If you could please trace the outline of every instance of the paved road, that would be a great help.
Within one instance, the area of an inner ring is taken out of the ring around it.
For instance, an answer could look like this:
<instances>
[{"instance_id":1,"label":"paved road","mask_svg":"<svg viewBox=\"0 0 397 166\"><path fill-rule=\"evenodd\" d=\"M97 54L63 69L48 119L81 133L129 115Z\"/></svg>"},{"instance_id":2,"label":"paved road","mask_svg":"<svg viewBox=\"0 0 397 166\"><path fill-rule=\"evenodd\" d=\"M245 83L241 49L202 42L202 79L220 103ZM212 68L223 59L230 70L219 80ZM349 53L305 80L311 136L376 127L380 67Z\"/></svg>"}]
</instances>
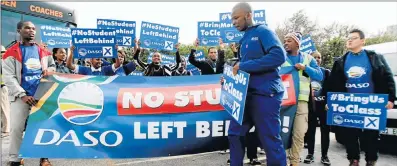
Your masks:
<instances>
[{"instance_id":1,"label":"paved road","mask_svg":"<svg viewBox=\"0 0 397 166\"><path fill-rule=\"evenodd\" d=\"M51 160L54 166L123 166L163 166L167 165L178 166L200 166L204 165L209 166L227 166L226 162L230 154L221 154L218 152L211 152L207 153L192 155L177 156L157 158L141 159L132 159L116 160L104 159L82 160L76 160L54 159ZM329 152L329 156L333 166L347 166L349 162L345 158L345 151L344 147L335 141L333 133L332 135ZM397 162L397 155L387 154L381 153L380 158L377 165L382 166L395 166ZM9 141L8 136L2 140L2 165L5 165L6 161L9 161L7 156L9 147ZM320 142L318 141L317 140L315 149L315 162L310 166L323 166L320 162ZM28 159L24 161L26 166L38 166L38 159ZM258 154L260 160L265 162L265 156ZM318 131L315 139L320 141L320 131ZM302 154L302 158L307 154L307 150L305 149ZM361 161L360 165L365 165L365 161ZM362 154L362 158L364 159L364 154ZM302 163L301 165L307 165Z\"/></svg>"}]
</instances>

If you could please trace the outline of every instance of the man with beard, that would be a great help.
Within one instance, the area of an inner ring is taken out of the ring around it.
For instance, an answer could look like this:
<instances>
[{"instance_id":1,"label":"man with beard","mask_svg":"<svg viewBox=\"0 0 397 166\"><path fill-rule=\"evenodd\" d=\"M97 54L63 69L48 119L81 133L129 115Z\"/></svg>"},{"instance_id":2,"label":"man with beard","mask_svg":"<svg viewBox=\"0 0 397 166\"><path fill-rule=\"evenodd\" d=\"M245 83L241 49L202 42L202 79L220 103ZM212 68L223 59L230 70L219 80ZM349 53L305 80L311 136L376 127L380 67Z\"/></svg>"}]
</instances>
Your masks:
<instances>
[{"instance_id":1,"label":"man with beard","mask_svg":"<svg viewBox=\"0 0 397 166\"><path fill-rule=\"evenodd\" d=\"M171 76L172 72L176 70L180 67L181 59L181 57L179 53L179 44L178 44L174 47L177 49L176 56L176 65L171 66L165 65L161 65L161 54L157 51L153 53L152 58L152 63L148 64L143 62L139 59L139 55L144 53L144 49L140 49L140 41L136 39L135 38L134 55L134 60L136 64L137 65L144 69L144 76Z\"/></svg>"},{"instance_id":2,"label":"man with beard","mask_svg":"<svg viewBox=\"0 0 397 166\"><path fill-rule=\"evenodd\" d=\"M294 67L294 69L298 71L299 75L299 81L298 94L296 94L298 97L297 109L293 124L292 137L292 141L291 148L287 150L288 160L292 166L298 165L300 161L300 153L303 148L304 144L304 136L307 131L308 127L308 104L310 92L310 80L318 81L322 81L323 77L321 70L312 56L307 54L300 51L300 41L302 37L300 33L290 33L285 36L284 41L284 47L287 52L287 58L286 62L281 67Z\"/></svg>"},{"instance_id":3,"label":"man with beard","mask_svg":"<svg viewBox=\"0 0 397 166\"><path fill-rule=\"evenodd\" d=\"M220 49L218 50L214 47L212 47L208 48L208 58L204 61L198 61L195 59L195 55L197 48L199 45L199 41L197 38L194 43L195 49L191 49L191 52L189 56L189 62L196 67L201 71L201 75L218 74L224 73L223 72L225 61L224 45L221 38L220 40L219 38ZM218 51L219 53L219 58L218 55Z\"/></svg>"},{"instance_id":4,"label":"man with beard","mask_svg":"<svg viewBox=\"0 0 397 166\"><path fill-rule=\"evenodd\" d=\"M23 165L22 159L18 158L23 135L23 131L25 127L25 122L29 115L31 107L36 105L36 101L33 97L39 85L41 78L51 72L55 72L55 66L54 61L50 54L37 44L34 41L36 32L34 23L28 21L22 21L17 24L17 31L20 35L22 41L18 42L6 51L3 57L3 76L5 85L7 86L11 109L10 118L11 118L10 147L8 166L18 166ZM51 164L47 158L40 158L40 166L50 166Z\"/></svg>"}]
</instances>

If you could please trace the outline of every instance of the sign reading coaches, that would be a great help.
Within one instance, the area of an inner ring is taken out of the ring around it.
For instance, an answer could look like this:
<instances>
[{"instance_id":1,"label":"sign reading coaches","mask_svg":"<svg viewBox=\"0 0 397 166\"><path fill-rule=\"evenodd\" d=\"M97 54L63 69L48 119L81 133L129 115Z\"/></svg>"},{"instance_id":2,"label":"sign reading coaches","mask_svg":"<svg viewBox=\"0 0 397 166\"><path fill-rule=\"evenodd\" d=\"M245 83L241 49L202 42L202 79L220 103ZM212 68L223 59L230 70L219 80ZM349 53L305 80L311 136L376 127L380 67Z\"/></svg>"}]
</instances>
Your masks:
<instances>
[{"instance_id":1,"label":"sign reading coaches","mask_svg":"<svg viewBox=\"0 0 397 166\"><path fill-rule=\"evenodd\" d=\"M41 34L42 42L46 43L50 48L68 48L70 47L71 39L71 32L70 28L66 27L56 27L47 25L43 25L39 28L41 29Z\"/></svg>"},{"instance_id":2,"label":"sign reading coaches","mask_svg":"<svg viewBox=\"0 0 397 166\"><path fill-rule=\"evenodd\" d=\"M60 19L64 21L72 22L76 21L75 20L74 10L67 9L65 8L59 7L56 5L51 4L47 2L27 1L23 1L9 0L5 1L1 0L1 6L2 10L10 10L27 13L30 13L44 17L49 17L56 20Z\"/></svg>"},{"instance_id":3,"label":"sign reading coaches","mask_svg":"<svg viewBox=\"0 0 397 166\"><path fill-rule=\"evenodd\" d=\"M178 42L179 36L179 28L165 25L158 24L147 22L142 21L141 28L140 36L140 40L143 44L142 48L143 47L146 48L151 48L159 50L177 51L174 47Z\"/></svg>"},{"instance_id":4,"label":"sign reading coaches","mask_svg":"<svg viewBox=\"0 0 397 166\"><path fill-rule=\"evenodd\" d=\"M327 102L329 109L327 112L327 124L330 125L340 126L354 128L375 130L379 130L383 131L386 127L387 115L386 105L388 100L388 95L384 94L375 94L353 93L333 93L329 92L328 95Z\"/></svg>"},{"instance_id":5,"label":"sign reading coaches","mask_svg":"<svg viewBox=\"0 0 397 166\"><path fill-rule=\"evenodd\" d=\"M90 29L72 28L72 42L75 47L74 54L76 58L117 58L117 51L115 47L116 45L116 34L115 30L111 29Z\"/></svg>"},{"instance_id":6,"label":"sign reading coaches","mask_svg":"<svg viewBox=\"0 0 397 166\"><path fill-rule=\"evenodd\" d=\"M116 32L116 36L117 44L120 46L127 46L131 47L135 45L134 42L133 42L136 36L135 31L136 33L136 22L134 21L111 20L109 19L97 19L97 28L100 29L114 29Z\"/></svg>"},{"instance_id":7,"label":"sign reading coaches","mask_svg":"<svg viewBox=\"0 0 397 166\"><path fill-rule=\"evenodd\" d=\"M244 115L245 103L247 94L249 79L249 74L242 71L238 71L237 75L233 75L233 69L230 65L225 65L224 70L223 77L224 75L224 82L222 86L221 93L221 104L230 115L231 115L241 126L243 121Z\"/></svg>"}]
</instances>

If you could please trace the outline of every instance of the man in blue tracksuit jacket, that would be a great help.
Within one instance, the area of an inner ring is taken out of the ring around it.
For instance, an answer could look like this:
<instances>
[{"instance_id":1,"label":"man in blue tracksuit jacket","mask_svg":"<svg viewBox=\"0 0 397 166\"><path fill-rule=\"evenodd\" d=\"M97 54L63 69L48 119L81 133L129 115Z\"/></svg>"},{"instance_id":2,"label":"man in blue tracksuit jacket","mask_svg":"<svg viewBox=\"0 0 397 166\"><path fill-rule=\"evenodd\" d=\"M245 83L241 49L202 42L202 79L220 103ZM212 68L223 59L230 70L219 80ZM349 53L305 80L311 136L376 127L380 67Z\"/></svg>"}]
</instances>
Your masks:
<instances>
[{"instance_id":1,"label":"man in blue tracksuit jacket","mask_svg":"<svg viewBox=\"0 0 397 166\"><path fill-rule=\"evenodd\" d=\"M272 166L286 166L286 155L280 135L280 111L284 90L279 72L279 68L286 60L286 53L280 41L274 32L264 25L253 25L253 14L251 6L247 3L243 2L237 4L232 11L232 21L234 26L240 31L245 31L244 36L240 41L239 56L240 63L235 64L233 71L235 75L239 69L250 74L249 86L246 100L246 104L243 125L239 125L236 121L231 121L228 133L229 135L231 166L242 166L245 152L244 147L244 138L250 128L254 125L258 133L259 140L266 152L267 161L267 165Z\"/></svg>"}]
</instances>

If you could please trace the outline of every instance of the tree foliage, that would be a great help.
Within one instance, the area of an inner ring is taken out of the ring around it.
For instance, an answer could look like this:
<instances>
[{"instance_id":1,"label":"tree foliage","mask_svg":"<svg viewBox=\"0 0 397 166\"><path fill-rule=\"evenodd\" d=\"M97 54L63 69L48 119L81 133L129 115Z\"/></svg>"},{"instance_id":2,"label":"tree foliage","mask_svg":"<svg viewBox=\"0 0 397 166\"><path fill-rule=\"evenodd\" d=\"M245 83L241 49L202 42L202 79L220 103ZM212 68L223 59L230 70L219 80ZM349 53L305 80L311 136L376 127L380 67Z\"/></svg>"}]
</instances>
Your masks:
<instances>
[{"instance_id":1,"label":"tree foliage","mask_svg":"<svg viewBox=\"0 0 397 166\"><path fill-rule=\"evenodd\" d=\"M335 58L342 56L347 50L345 46L347 36L352 29L359 28L358 26L347 24L342 24L337 22L321 27L316 20L314 21L310 19L307 15L304 10L300 10L291 16L293 17L288 18L280 25L276 27L275 31L281 42L283 41L286 34L290 32L300 32L304 35L310 34L311 37L316 46L317 50L322 54L323 58L322 66L327 68L331 68ZM376 44L393 41L397 41L397 35L387 32L380 32L376 35L366 39L366 45ZM179 48L180 54L187 57L190 53L190 49L194 48L193 44L181 44ZM125 48L127 55L127 60L132 62L133 58L133 48ZM225 49L226 59L234 58L234 55L230 48L227 45ZM140 56L142 61L146 62L149 54L149 52L153 52L157 50L151 49L147 49L144 54ZM209 47L205 46L199 46L197 50L203 50L207 58ZM165 51L158 51L162 54L166 54L175 56L175 52ZM215 48L219 49L219 45Z\"/></svg>"},{"instance_id":2,"label":"tree foliage","mask_svg":"<svg viewBox=\"0 0 397 166\"><path fill-rule=\"evenodd\" d=\"M316 46L317 50L322 54L323 58L322 66L327 68L331 68L335 58L343 55L347 50L345 46L347 37L350 31L358 27L354 25L345 24L341 24L337 22L321 27L317 23L317 21L312 21L306 14L304 10L299 10L298 12L294 13L292 17L285 20L283 24L278 26L275 31L281 41L283 41L285 35L290 32L300 32L304 35L310 34L311 37ZM387 32L382 32L375 36L366 39L366 45L370 45L393 41L397 41L397 36Z\"/></svg>"}]
</instances>

